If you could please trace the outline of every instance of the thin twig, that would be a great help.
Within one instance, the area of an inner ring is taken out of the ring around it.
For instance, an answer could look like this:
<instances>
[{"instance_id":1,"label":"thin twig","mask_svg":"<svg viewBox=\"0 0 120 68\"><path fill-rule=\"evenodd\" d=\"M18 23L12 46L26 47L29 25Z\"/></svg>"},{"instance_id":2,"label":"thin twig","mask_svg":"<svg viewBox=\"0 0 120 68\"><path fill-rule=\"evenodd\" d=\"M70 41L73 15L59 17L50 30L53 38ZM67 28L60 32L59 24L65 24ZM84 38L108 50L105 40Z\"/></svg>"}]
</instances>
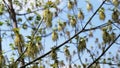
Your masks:
<instances>
[{"instance_id":1,"label":"thin twig","mask_svg":"<svg viewBox=\"0 0 120 68\"><path fill-rule=\"evenodd\" d=\"M54 49L57 50L58 49L64 45L77 36L81 33L83 32L86 27L90 22L96 14L106 1L107 0L104 0L102 3L94 13L90 18L86 24L81 31L80 31L69 39L61 44ZM28 63L21 67L19 68L23 68L29 65L42 58L46 56L51 53L51 49L50 51L39 57Z\"/></svg>"},{"instance_id":2,"label":"thin twig","mask_svg":"<svg viewBox=\"0 0 120 68\"><path fill-rule=\"evenodd\" d=\"M33 35L33 38L35 36L38 31L39 28L43 21L43 19L42 19L36 30ZM27 46L26 49L24 51L15 62L15 63L24 55L28 48Z\"/></svg>"},{"instance_id":3,"label":"thin twig","mask_svg":"<svg viewBox=\"0 0 120 68\"><path fill-rule=\"evenodd\" d=\"M89 68L101 58L110 48L116 41L120 36L120 33L113 42L103 51L105 52L101 52L103 53L94 61L86 68Z\"/></svg>"}]
</instances>

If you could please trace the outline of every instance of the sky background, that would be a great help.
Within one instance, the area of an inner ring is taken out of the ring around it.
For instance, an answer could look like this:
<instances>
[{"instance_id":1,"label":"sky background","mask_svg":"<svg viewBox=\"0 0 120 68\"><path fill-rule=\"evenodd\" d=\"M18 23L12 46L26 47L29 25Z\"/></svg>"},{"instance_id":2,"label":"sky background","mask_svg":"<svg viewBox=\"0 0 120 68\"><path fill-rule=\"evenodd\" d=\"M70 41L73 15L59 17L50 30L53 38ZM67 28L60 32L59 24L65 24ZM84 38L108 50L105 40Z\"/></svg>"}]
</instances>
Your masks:
<instances>
[{"instance_id":1,"label":"sky background","mask_svg":"<svg viewBox=\"0 0 120 68\"><path fill-rule=\"evenodd\" d=\"M78 2L79 6L78 4L79 8L83 8L82 9L85 14L85 20L83 21L83 25L85 25L85 24L93 13L99 6L102 2L101 0L90 0L90 2L93 6L94 10L93 8L93 12L88 12L86 9L86 4L85 0L80 0L80 2ZM8 37L11 32L5 32L9 35L8 36L3 38L2 43L3 46L2 47L4 52L6 52L3 54L9 58L13 56L13 57L17 58L17 56L11 55L13 51L9 51L11 50L9 46L10 43L13 43L14 40L9 37ZM108 19L111 19L111 12L107 10L105 10L105 12L106 16L107 14L106 19L105 21L100 21L99 18L98 14L96 14L94 18L93 18L91 22L94 23L93 26L94 27L104 23L105 22L107 22ZM60 20L61 19L63 19L63 21L67 21L66 16L65 17L66 13L71 13L69 14L73 13L68 10L67 9L66 5L68 1L67 0L63 1L65 0L61 0L62 3L59 6L60 8L66 7L62 10L65 12L61 12L59 15ZM53 42L51 38L51 35L46 38L44 38L43 37L42 42L46 42L47 43L43 44L45 47L45 53L49 51L51 48L52 47L56 44L56 42ZM102 34L100 30L96 30L94 33L94 37L100 38L99 39L99 41L102 42ZM88 38L90 39L87 44L87 48L91 48L89 47L94 46L96 47L95 43L92 41L96 41L92 38ZM24 30L21 29L21 33L25 36L30 35L31 32L30 29ZM114 45L114 47L111 47L109 51L112 51L113 56L116 52L118 47L119 47L118 45ZM57 43L59 46L59 44L63 43L66 39L64 37L60 37L59 35L59 39ZM71 52L77 48L74 45L70 44L65 44L69 46L70 46L69 49ZM79 60L76 59L78 59L77 55L75 56L74 56L72 61L76 61L73 63L78 63L79 65ZM65 60L64 54L60 52L58 55L60 57L59 59ZM10 28L6 26L1 26L3 27L0 27L2 29L9 30ZM113 8L112 7L112 5L106 5L102 6L106 9L109 7ZM89 56L85 54L80 54L82 55L82 59L86 58ZM46 29L47 31L47 33L49 33L53 31L50 29ZM58 18L55 18L53 21L53 23L56 23L56 21ZM78 36L83 36L86 34L82 33ZM116 33L120 34L120 31L116 30ZM74 34L75 33L71 33L71 38ZM72 29L67 27L67 29L72 30L74 29ZM63 47L59 48L63 51ZM24 10L20 13L24 13L25 12ZM90 28L90 26L85 27L88 28ZM17 53L17 51L14 51L14 53ZM39 13L42 13L40 10ZM28 3L28 5L26 7L30 5ZM31 0L28 2L33 1ZM6 16L8 16L7 13ZM0 18L2 18L1 15ZM52 26L55 27L55 26L56 25ZM106 67L108 67L107 64ZM95 51L94 49L93 52ZM85 61L84 59L83 62ZM87 31L86 33L88 33ZM105 55L104 57L106 57Z\"/></svg>"}]
</instances>

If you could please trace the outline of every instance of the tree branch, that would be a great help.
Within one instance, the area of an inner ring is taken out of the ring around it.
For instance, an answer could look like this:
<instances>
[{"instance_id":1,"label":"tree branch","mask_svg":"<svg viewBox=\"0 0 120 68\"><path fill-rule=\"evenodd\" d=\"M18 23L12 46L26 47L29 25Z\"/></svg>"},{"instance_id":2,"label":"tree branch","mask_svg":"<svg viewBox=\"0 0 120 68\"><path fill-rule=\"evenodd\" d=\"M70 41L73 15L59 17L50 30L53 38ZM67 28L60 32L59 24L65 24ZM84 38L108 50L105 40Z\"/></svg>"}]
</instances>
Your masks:
<instances>
[{"instance_id":1,"label":"tree branch","mask_svg":"<svg viewBox=\"0 0 120 68\"><path fill-rule=\"evenodd\" d=\"M102 62L97 62L95 63L102 64L113 65L117 66L115 65L120 66L120 63L115 63L117 64L113 63L105 62L106 63Z\"/></svg>"},{"instance_id":2,"label":"tree branch","mask_svg":"<svg viewBox=\"0 0 120 68\"><path fill-rule=\"evenodd\" d=\"M0 55L2 55L2 41L1 32L1 28L0 30Z\"/></svg>"},{"instance_id":3,"label":"tree branch","mask_svg":"<svg viewBox=\"0 0 120 68\"><path fill-rule=\"evenodd\" d=\"M38 25L37 29L36 30L33 34L33 38L35 36L38 31L39 28L43 21L43 17L42 19ZM26 51L27 51L28 47L26 47L26 49L24 51L18 58L15 62L15 63L23 56Z\"/></svg>"},{"instance_id":4,"label":"tree branch","mask_svg":"<svg viewBox=\"0 0 120 68\"><path fill-rule=\"evenodd\" d=\"M110 48L120 36L120 33L116 38L105 50L97 59L90 64L87 68L89 68L101 58L108 50L109 48L110 50Z\"/></svg>"},{"instance_id":5,"label":"tree branch","mask_svg":"<svg viewBox=\"0 0 120 68\"><path fill-rule=\"evenodd\" d=\"M12 28L18 28L18 26L16 18L16 13L13 7L13 5L12 0L8 0L8 4L4 1L6 0L3 0L4 4L7 5L7 9L11 19L12 19L13 23L13 25L14 27ZM16 46L18 49L19 56L20 55L23 53L23 47L21 46L24 46L20 43L24 43L20 41L19 43L18 41L19 45L20 46ZM21 60L21 66L23 66L25 64L24 59L24 58L19 59ZM18 36L21 41L21 38L19 34L18 35ZM15 32L14 31L14 33L15 33ZM16 35L17 37L17 34Z\"/></svg>"},{"instance_id":6,"label":"tree branch","mask_svg":"<svg viewBox=\"0 0 120 68\"><path fill-rule=\"evenodd\" d=\"M78 35L83 32L86 27L90 22L92 19L96 14L106 1L107 0L104 0L102 3L94 13L87 22L85 26L84 26L82 30L77 33L72 37L66 41L55 48L56 51L58 49L67 43ZM28 63L21 67L19 68L23 68L27 66L40 59L46 56L51 53L51 49L50 51L43 55L39 57Z\"/></svg>"}]
</instances>

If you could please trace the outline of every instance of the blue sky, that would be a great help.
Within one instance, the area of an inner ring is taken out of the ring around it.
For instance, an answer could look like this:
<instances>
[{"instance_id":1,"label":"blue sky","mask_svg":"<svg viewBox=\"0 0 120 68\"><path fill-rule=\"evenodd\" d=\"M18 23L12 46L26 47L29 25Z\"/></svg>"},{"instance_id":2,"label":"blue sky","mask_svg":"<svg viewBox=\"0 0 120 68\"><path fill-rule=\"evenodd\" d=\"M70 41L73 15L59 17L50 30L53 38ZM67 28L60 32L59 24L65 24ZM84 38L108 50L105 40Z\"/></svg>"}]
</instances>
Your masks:
<instances>
[{"instance_id":1,"label":"blue sky","mask_svg":"<svg viewBox=\"0 0 120 68\"><path fill-rule=\"evenodd\" d=\"M82 9L85 14L85 20L83 21L83 25L85 24L93 13L99 6L102 2L99 0L90 0L90 3L92 3L94 10L93 8L93 12L88 12L86 9L86 4L85 0L79 0L81 1L77 3L79 4L78 7ZM100 22L98 14L96 15L95 16L92 20L91 22L92 22L94 26L93 27L97 26L104 23L105 22L107 22L108 19L111 19L111 12L107 10L105 10L105 12L106 16L107 14L106 19L105 21L101 21ZM49 51L51 48L52 47L56 44L56 42L53 42L51 38L51 36L50 36L46 38L44 38L43 37L42 42L46 42L47 43L43 44L45 47L45 53ZM5 52L11 50L9 46L9 42L10 43L14 41L10 38L6 37L7 38L4 38L2 43L3 47L3 51ZM61 13L60 12L59 17L66 20L66 13L71 13L69 14L73 13L65 8L64 11L66 11ZM101 39L102 35L100 34L102 34L100 30L96 30L94 33L94 36L100 38L100 42L102 42L102 37ZM97 46L93 41L95 40L91 38L90 37L90 41L87 43L87 47L90 48L91 45L96 46ZM26 30L21 30L21 33L26 36L31 34L29 33L31 32L30 29ZM60 37L59 35L59 39L57 43L59 45L60 44L65 41L65 38L64 37ZM63 8L65 5L66 7L66 5L68 1L61 0L62 2L62 4L58 6L61 8ZM65 44L69 46L70 46L69 49L71 51L76 49L74 45L70 44ZM115 47L111 47L110 50L111 51L113 52L113 55L115 51L116 53L116 48L118 48L118 47L116 44ZM59 53L58 55L60 58L58 59L64 59L65 61L65 57L63 57L64 55L63 53ZM8 52L4 54L6 57L6 54L9 59L11 56L12 51L11 51L9 52ZM104 5L103 7L106 9L109 7L111 7L111 5ZM4 26L2 27L0 28L2 29L9 29L8 27ZM47 33L49 33L53 31L50 29L46 29L47 31ZM88 54L86 57L86 54L81 54L83 55L82 58L88 57ZM81 34L79 35L82 36L86 35L87 34L83 33ZM77 59L79 58L75 58L78 56L75 56L73 60L73 61ZM67 27L68 30L74 30L71 28ZM56 19L59 19L57 18L52 22L55 23L56 23ZM119 34L120 32L120 31L115 31ZM71 36L75 35L73 34L75 33L71 33ZM90 26L87 26L87 28L90 28ZM74 62L77 63L79 63L79 61ZM63 50L62 48L64 47L62 47L61 50ZM10 34L9 31L8 34ZM17 51L13 52L16 53L16 52ZM16 57L15 55L14 57ZM40 12L41 14L41 11Z\"/></svg>"}]
</instances>

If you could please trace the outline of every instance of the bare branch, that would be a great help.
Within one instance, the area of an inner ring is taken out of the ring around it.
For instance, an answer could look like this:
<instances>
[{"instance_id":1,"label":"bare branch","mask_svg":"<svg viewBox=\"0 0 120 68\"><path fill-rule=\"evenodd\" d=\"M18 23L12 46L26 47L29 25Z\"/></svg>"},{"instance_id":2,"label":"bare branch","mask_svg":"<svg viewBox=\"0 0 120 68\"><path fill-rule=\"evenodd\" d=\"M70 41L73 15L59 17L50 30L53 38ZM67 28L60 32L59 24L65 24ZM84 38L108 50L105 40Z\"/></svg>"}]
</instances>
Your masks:
<instances>
[{"instance_id":1,"label":"bare branch","mask_svg":"<svg viewBox=\"0 0 120 68\"><path fill-rule=\"evenodd\" d=\"M40 23L39 23L37 28L33 35L33 38L35 36L38 31L39 28L43 21L43 18ZM26 51L27 51L28 47L24 50L24 51L18 58L15 62L15 63L23 56Z\"/></svg>"},{"instance_id":2,"label":"bare branch","mask_svg":"<svg viewBox=\"0 0 120 68\"><path fill-rule=\"evenodd\" d=\"M104 52L102 52L102 54L94 61L86 68L89 68L101 58L110 48L120 36L120 33L113 42L106 48Z\"/></svg>"},{"instance_id":3,"label":"bare branch","mask_svg":"<svg viewBox=\"0 0 120 68\"><path fill-rule=\"evenodd\" d=\"M82 30L77 33L72 37L66 41L55 48L55 50L56 50L63 46L71 40L77 36L81 33L83 32L86 27L90 22L96 14L106 1L107 0L104 0L102 3L94 13L90 18L86 24L83 28ZM51 53L51 49L50 51L39 57L28 63L21 67L19 68L23 68L33 63L38 60L43 58L49 54Z\"/></svg>"}]
</instances>

